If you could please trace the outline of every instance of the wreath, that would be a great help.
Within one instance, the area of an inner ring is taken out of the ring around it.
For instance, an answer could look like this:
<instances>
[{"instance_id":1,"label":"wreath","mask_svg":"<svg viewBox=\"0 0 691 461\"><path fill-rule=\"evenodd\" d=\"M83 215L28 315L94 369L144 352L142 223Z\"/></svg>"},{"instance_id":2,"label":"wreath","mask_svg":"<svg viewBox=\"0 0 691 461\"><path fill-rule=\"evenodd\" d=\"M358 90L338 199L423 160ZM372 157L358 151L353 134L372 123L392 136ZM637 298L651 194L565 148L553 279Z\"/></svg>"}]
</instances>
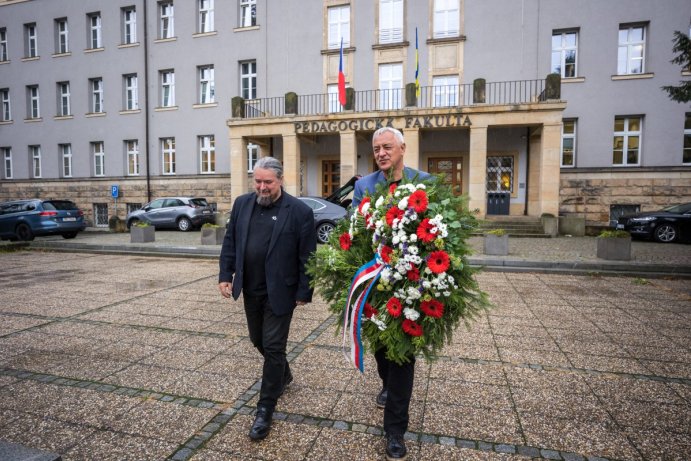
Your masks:
<instances>
[{"instance_id":1,"label":"wreath","mask_svg":"<svg viewBox=\"0 0 691 461\"><path fill-rule=\"evenodd\" d=\"M467 206L467 198L454 196L450 188L434 177L419 179L402 179L399 184L378 185L374 195L366 195L355 209L351 210L350 218L338 223L327 244L320 246L308 264L308 273L316 290L329 304L330 310L340 316L344 343L350 343L350 359L362 371L363 341L373 351L385 348L388 359L402 365L418 354L433 361L444 345L452 340L452 334L462 321L467 325L489 306L487 295L480 290L467 260L471 250L466 241L478 222Z\"/></svg>"}]
</instances>

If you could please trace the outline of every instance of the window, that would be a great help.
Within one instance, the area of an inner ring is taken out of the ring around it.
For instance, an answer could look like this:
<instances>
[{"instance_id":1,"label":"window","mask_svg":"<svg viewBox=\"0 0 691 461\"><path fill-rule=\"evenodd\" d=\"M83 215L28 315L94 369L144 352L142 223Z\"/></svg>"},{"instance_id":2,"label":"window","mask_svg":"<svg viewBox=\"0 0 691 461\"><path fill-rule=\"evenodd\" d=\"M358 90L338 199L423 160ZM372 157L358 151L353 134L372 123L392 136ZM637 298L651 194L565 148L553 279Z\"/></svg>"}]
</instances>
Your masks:
<instances>
[{"instance_id":1,"label":"window","mask_svg":"<svg viewBox=\"0 0 691 461\"><path fill-rule=\"evenodd\" d=\"M459 91L458 76L442 76L433 78L434 98L434 107L444 107L457 106L459 102Z\"/></svg>"},{"instance_id":2,"label":"window","mask_svg":"<svg viewBox=\"0 0 691 461\"><path fill-rule=\"evenodd\" d=\"M39 145L29 145L29 154L31 159L32 171L32 178L41 178L41 150Z\"/></svg>"},{"instance_id":3,"label":"window","mask_svg":"<svg viewBox=\"0 0 691 461\"><path fill-rule=\"evenodd\" d=\"M103 84L102 78L96 78L92 79L89 79L90 91L91 92L90 97L91 97L90 104L90 112L95 113L100 113L104 112L104 107L103 103L104 99Z\"/></svg>"},{"instance_id":4,"label":"window","mask_svg":"<svg viewBox=\"0 0 691 461\"><path fill-rule=\"evenodd\" d=\"M101 21L101 17L100 12L95 12L87 15L88 22L89 28L89 34L87 43L91 49L97 49L102 48L102 38Z\"/></svg>"},{"instance_id":5,"label":"window","mask_svg":"<svg viewBox=\"0 0 691 461\"><path fill-rule=\"evenodd\" d=\"M69 52L69 40L67 19L65 18L55 19L55 54L64 54Z\"/></svg>"},{"instance_id":6,"label":"window","mask_svg":"<svg viewBox=\"0 0 691 461\"><path fill-rule=\"evenodd\" d=\"M241 94L244 99L255 99L257 96L257 90L256 61L251 61L247 62L241 63Z\"/></svg>"},{"instance_id":7,"label":"window","mask_svg":"<svg viewBox=\"0 0 691 461\"><path fill-rule=\"evenodd\" d=\"M198 32L202 33L206 33L214 31L214 0L198 0L199 10L199 15Z\"/></svg>"},{"instance_id":8,"label":"window","mask_svg":"<svg viewBox=\"0 0 691 461\"><path fill-rule=\"evenodd\" d=\"M108 227L108 223L109 219L108 214L108 203L93 203L94 222L96 227Z\"/></svg>"},{"instance_id":9,"label":"window","mask_svg":"<svg viewBox=\"0 0 691 461\"><path fill-rule=\"evenodd\" d=\"M554 32L552 36L552 47L551 72L560 74L562 78L569 78L577 76L577 60L578 32L574 31L569 31L565 32Z\"/></svg>"},{"instance_id":10,"label":"window","mask_svg":"<svg viewBox=\"0 0 691 461\"><path fill-rule=\"evenodd\" d=\"M343 108L340 103L339 99L338 84L331 84L327 86L328 110L331 113L342 112Z\"/></svg>"},{"instance_id":11,"label":"window","mask_svg":"<svg viewBox=\"0 0 691 461\"><path fill-rule=\"evenodd\" d=\"M105 176L105 163L104 142L90 142L91 147L91 151L93 155L94 161L94 176Z\"/></svg>"},{"instance_id":12,"label":"window","mask_svg":"<svg viewBox=\"0 0 691 461\"><path fill-rule=\"evenodd\" d=\"M0 98L2 106L0 116L0 121L5 122L12 120L11 109L10 97L10 93L8 88L0 89Z\"/></svg>"},{"instance_id":13,"label":"window","mask_svg":"<svg viewBox=\"0 0 691 461\"><path fill-rule=\"evenodd\" d=\"M562 126L561 149L561 167L575 167L576 129L577 124L575 119L564 119Z\"/></svg>"},{"instance_id":14,"label":"window","mask_svg":"<svg viewBox=\"0 0 691 461\"><path fill-rule=\"evenodd\" d=\"M162 165L162 170L164 175L172 175L176 173L175 166L175 138L162 138L161 141Z\"/></svg>"},{"instance_id":15,"label":"window","mask_svg":"<svg viewBox=\"0 0 691 461\"><path fill-rule=\"evenodd\" d=\"M255 165L258 159L259 151L258 145L251 143L247 143L248 166L248 173L252 173Z\"/></svg>"},{"instance_id":16,"label":"window","mask_svg":"<svg viewBox=\"0 0 691 461\"><path fill-rule=\"evenodd\" d=\"M3 169L5 179L13 179L12 153L10 147L4 147L0 149L2 153L3 163L4 168Z\"/></svg>"},{"instance_id":17,"label":"window","mask_svg":"<svg viewBox=\"0 0 691 461\"><path fill-rule=\"evenodd\" d=\"M140 174L139 161L139 157L138 140L124 140L127 159L128 170L127 174L131 176L137 176Z\"/></svg>"},{"instance_id":18,"label":"window","mask_svg":"<svg viewBox=\"0 0 691 461\"><path fill-rule=\"evenodd\" d=\"M31 85L26 87L27 89L27 119L36 119L40 118L40 110L39 89L39 85Z\"/></svg>"},{"instance_id":19,"label":"window","mask_svg":"<svg viewBox=\"0 0 691 461\"><path fill-rule=\"evenodd\" d=\"M645 72L645 62L644 58L645 52L645 26L640 25L636 26L620 26L619 33L619 38L617 72L618 75L640 74Z\"/></svg>"},{"instance_id":20,"label":"window","mask_svg":"<svg viewBox=\"0 0 691 461\"><path fill-rule=\"evenodd\" d=\"M340 5L342 6L328 7L328 40L327 47L330 49L339 49L341 45L341 38L343 41L343 46L346 47L350 46L350 5Z\"/></svg>"},{"instance_id":21,"label":"window","mask_svg":"<svg viewBox=\"0 0 691 461\"><path fill-rule=\"evenodd\" d=\"M161 97L161 107L171 107L175 106L175 86L174 71L172 70L160 71Z\"/></svg>"},{"instance_id":22,"label":"window","mask_svg":"<svg viewBox=\"0 0 691 461\"><path fill-rule=\"evenodd\" d=\"M172 1L168 1L164 2L159 2L159 39L169 39L174 37L174 9Z\"/></svg>"},{"instance_id":23,"label":"window","mask_svg":"<svg viewBox=\"0 0 691 461\"><path fill-rule=\"evenodd\" d=\"M240 27L248 27L256 25L256 0L240 0Z\"/></svg>"},{"instance_id":24,"label":"window","mask_svg":"<svg viewBox=\"0 0 691 461\"><path fill-rule=\"evenodd\" d=\"M0 28L0 62L4 62L9 60L8 51L7 37L7 33L6 28Z\"/></svg>"},{"instance_id":25,"label":"window","mask_svg":"<svg viewBox=\"0 0 691 461\"><path fill-rule=\"evenodd\" d=\"M403 0L380 0L379 5L379 43L383 44L390 43L397 43L403 41Z\"/></svg>"},{"instance_id":26,"label":"window","mask_svg":"<svg viewBox=\"0 0 691 461\"><path fill-rule=\"evenodd\" d=\"M640 161L640 145L642 129L642 117L616 117L614 124L613 153L613 165L619 165L623 166L634 165L638 165Z\"/></svg>"},{"instance_id":27,"label":"window","mask_svg":"<svg viewBox=\"0 0 691 461\"><path fill-rule=\"evenodd\" d=\"M199 103L204 104L213 103L215 99L214 66L212 64L207 66L202 66L198 68L199 78Z\"/></svg>"},{"instance_id":28,"label":"window","mask_svg":"<svg viewBox=\"0 0 691 461\"><path fill-rule=\"evenodd\" d=\"M199 136L199 143L200 159L201 173L215 173L215 137L211 134L206 136Z\"/></svg>"},{"instance_id":29,"label":"window","mask_svg":"<svg viewBox=\"0 0 691 461\"><path fill-rule=\"evenodd\" d=\"M57 108L57 112L58 116L68 116L72 114L71 109L71 103L70 86L69 82L58 82L57 85L58 95Z\"/></svg>"},{"instance_id":30,"label":"window","mask_svg":"<svg viewBox=\"0 0 691 461\"><path fill-rule=\"evenodd\" d=\"M25 40L25 57L29 58L38 57L37 44L37 27L35 23L24 24Z\"/></svg>"},{"instance_id":31,"label":"window","mask_svg":"<svg viewBox=\"0 0 691 461\"><path fill-rule=\"evenodd\" d=\"M687 164L691 164L691 113L686 113L685 117L684 132L683 146L682 163Z\"/></svg>"},{"instance_id":32,"label":"window","mask_svg":"<svg viewBox=\"0 0 691 461\"><path fill-rule=\"evenodd\" d=\"M393 64L381 64L379 67L379 110L396 109L401 108L403 81L402 80L402 64L397 63Z\"/></svg>"},{"instance_id":33,"label":"window","mask_svg":"<svg viewBox=\"0 0 691 461\"><path fill-rule=\"evenodd\" d=\"M139 110L138 101L138 81L137 74L123 75L124 95L124 110Z\"/></svg>"},{"instance_id":34,"label":"window","mask_svg":"<svg viewBox=\"0 0 691 461\"><path fill-rule=\"evenodd\" d=\"M72 177L72 157L71 144L59 144L58 148L62 161L62 177Z\"/></svg>"},{"instance_id":35,"label":"window","mask_svg":"<svg viewBox=\"0 0 691 461\"><path fill-rule=\"evenodd\" d=\"M460 30L459 26L460 22L459 0L434 0L434 28L433 37L435 38L456 37L460 35Z\"/></svg>"},{"instance_id":36,"label":"window","mask_svg":"<svg viewBox=\"0 0 691 461\"><path fill-rule=\"evenodd\" d=\"M133 44L137 42L137 32L136 27L137 23L136 18L136 10L134 6L130 7L124 8L123 7L121 16L122 18L122 38L121 42L124 44Z\"/></svg>"},{"instance_id":37,"label":"window","mask_svg":"<svg viewBox=\"0 0 691 461\"><path fill-rule=\"evenodd\" d=\"M487 192L513 192L513 180L514 160L513 156L493 156L487 158L487 185L486 183Z\"/></svg>"}]
</instances>

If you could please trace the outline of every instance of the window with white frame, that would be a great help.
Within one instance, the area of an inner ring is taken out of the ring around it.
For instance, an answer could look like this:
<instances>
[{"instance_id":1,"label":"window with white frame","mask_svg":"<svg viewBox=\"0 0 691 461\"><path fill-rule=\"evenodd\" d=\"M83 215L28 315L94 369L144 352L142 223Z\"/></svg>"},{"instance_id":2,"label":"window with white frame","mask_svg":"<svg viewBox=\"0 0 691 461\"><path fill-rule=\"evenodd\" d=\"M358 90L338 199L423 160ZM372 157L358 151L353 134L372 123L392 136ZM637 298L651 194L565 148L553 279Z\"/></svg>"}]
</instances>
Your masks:
<instances>
[{"instance_id":1,"label":"window with white frame","mask_svg":"<svg viewBox=\"0 0 691 461\"><path fill-rule=\"evenodd\" d=\"M574 167L575 165L577 125L577 119L564 119L562 124L561 147L561 167Z\"/></svg>"},{"instance_id":2,"label":"window with white frame","mask_svg":"<svg viewBox=\"0 0 691 461\"><path fill-rule=\"evenodd\" d=\"M256 0L240 0L240 27L250 27L256 25Z\"/></svg>"},{"instance_id":3,"label":"window with white frame","mask_svg":"<svg viewBox=\"0 0 691 461\"><path fill-rule=\"evenodd\" d=\"M434 0L434 26L433 37L437 38L456 37L460 35L460 11L459 0Z\"/></svg>"},{"instance_id":4,"label":"window with white frame","mask_svg":"<svg viewBox=\"0 0 691 461\"><path fill-rule=\"evenodd\" d=\"M97 142L92 142L90 143L94 161L94 176L100 177L101 176L105 176L105 160L104 143L101 141Z\"/></svg>"},{"instance_id":5,"label":"window with white frame","mask_svg":"<svg viewBox=\"0 0 691 461\"><path fill-rule=\"evenodd\" d=\"M27 119L36 119L40 118L40 108L39 85L30 85L26 87L27 89Z\"/></svg>"},{"instance_id":6,"label":"window with white frame","mask_svg":"<svg viewBox=\"0 0 691 461\"><path fill-rule=\"evenodd\" d=\"M58 82L57 85L58 92L57 111L58 116L64 117L72 114L71 109L71 101L70 86L69 82Z\"/></svg>"},{"instance_id":7,"label":"window with white frame","mask_svg":"<svg viewBox=\"0 0 691 461\"><path fill-rule=\"evenodd\" d=\"M104 96L103 81L101 77L97 78L89 79L90 91L90 112L95 113L100 113L104 112Z\"/></svg>"},{"instance_id":8,"label":"window with white frame","mask_svg":"<svg viewBox=\"0 0 691 461\"><path fill-rule=\"evenodd\" d=\"M207 174L215 173L215 137L212 135L207 135L203 136L199 136L198 138L200 158L200 173Z\"/></svg>"},{"instance_id":9,"label":"window with white frame","mask_svg":"<svg viewBox=\"0 0 691 461\"><path fill-rule=\"evenodd\" d=\"M172 1L166 1L162 2L159 2L159 39L169 39L175 37L174 30L174 6Z\"/></svg>"},{"instance_id":10,"label":"window with white frame","mask_svg":"<svg viewBox=\"0 0 691 461\"><path fill-rule=\"evenodd\" d=\"M255 99L257 96L257 86L256 61L250 61L246 62L242 62L240 66L241 68L241 94L244 99Z\"/></svg>"},{"instance_id":11,"label":"window with white frame","mask_svg":"<svg viewBox=\"0 0 691 461\"><path fill-rule=\"evenodd\" d=\"M37 44L37 28L36 23L30 23L24 24L25 44L25 57L29 58L38 57Z\"/></svg>"},{"instance_id":12,"label":"window with white frame","mask_svg":"<svg viewBox=\"0 0 691 461\"><path fill-rule=\"evenodd\" d=\"M55 54L64 54L69 52L69 36L67 18L60 18L55 20Z\"/></svg>"},{"instance_id":13,"label":"window with white frame","mask_svg":"<svg viewBox=\"0 0 691 461\"><path fill-rule=\"evenodd\" d=\"M131 7L122 8L121 13L122 31L122 35L121 42L124 44L133 44L137 42L137 27L136 8L133 6L129 6Z\"/></svg>"},{"instance_id":14,"label":"window with white frame","mask_svg":"<svg viewBox=\"0 0 691 461\"><path fill-rule=\"evenodd\" d=\"M0 121L6 122L12 120L10 94L9 88L0 89L0 99L2 105L0 115Z\"/></svg>"},{"instance_id":15,"label":"window with white frame","mask_svg":"<svg viewBox=\"0 0 691 461\"><path fill-rule=\"evenodd\" d=\"M68 178L72 176L72 157L71 144L59 144L58 148L61 159L62 167L62 177Z\"/></svg>"},{"instance_id":16,"label":"window with white frame","mask_svg":"<svg viewBox=\"0 0 691 461\"><path fill-rule=\"evenodd\" d=\"M327 86L327 95L328 111L331 113L342 112L343 108L340 103L339 98L338 84L331 84Z\"/></svg>"},{"instance_id":17,"label":"window with white frame","mask_svg":"<svg viewBox=\"0 0 691 461\"><path fill-rule=\"evenodd\" d=\"M42 174L41 169L41 150L40 145L30 145L28 149L29 151L30 159L32 167L32 171L31 173L33 178L41 178Z\"/></svg>"},{"instance_id":18,"label":"window with white frame","mask_svg":"<svg viewBox=\"0 0 691 461\"><path fill-rule=\"evenodd\" d=\"M247 143L248 173L252 173L255 165L259 157L259 146L252 143Z\"/></svg>"},{"instance_id":19,"label":"window with white frame","mask_svg":"<svg viewBox=\"0 0 691 461\"><path fill-rule=\"evenodd\" d=\"M404 0L379 0L379 44L403 42L403 20L404 16L403 11Z\"/></svg>"},{"instance_id":20,"label":"window with white frame","mask_svg":"<svg viewBox=\"0 0 691 461\"><path fill-rule=\"evenodd\" d=\"M214 0L198 0L198 33L206 33L214 31Z\"/></svg>"},{"instance_id":21,"label":"window with white frame","mask_svg":"<svg viewBox=\"0 0 691 461\"><path fill-rule=\"evenodd\" d=\"M457 75L451 76L443 76L433 77L434 102L433 100L434 107L446 107L457 106L459 103L459 80Z\"/></svg>"},{"instance_id":22,"label":"window with white frame","mask_svg":"<svg viewBox=\"0 0 691 461\"><path fill-rule=\"evenodd\" d=\"M327 12L328 22L328 38L327 49L339 49L341 45L341 38L343 41L343 47L350 47L350 5L341 5L337 6L329 7Z\"/></svg>"},{"instance_id":23,"label":"window with white frame","mask_svg":"<svg viewBox=\"0 0 691 461\"><path fill-rule=\"evenodd\" d=\"M204 104L213 103L215 100L215 92L214 69L214 65L198 66L199 84L199 103Z\"/></svg>"},{"instance_id":24,"label":"window with white frame","mask_svg":"<svg viewBox=\"0 0 691 461\"><path fill-rule=\"evenodd\" d=\"M691 164L691 113L686 113L685 116L684 131L683 148L682 159L682 163L686 165Z\"/></svg>"},{"instance_id":25,"label":"window with white frame","mask_svg":"<svg viewBox=\"0 0 691 461\"><path fill-rule=\"evenodd\" d=\"M161 96L160 107L171 107L175 106L175 75L173 70L165 70L160 72L160 80Z\"/></svg>"},{"instance_id":26,"label":"window with white frame","mask_svg":"<svg viewBox=\"0 0 691 461\"><path fill-rule=\"evenodd\" d=\"M612 163L616 166L623 166L640 165L640 152L642 132L642 117L638 116L630 117L616 117L614 123L613 152L613 158Z\"/></svg>"},{"instance_id":27,"label":"window with white frame","mask_svg":"<svg viewBox=\"0 0 691 461\"><path fill-rule=\"evenodd\" d=\"M4 62L9 60L8 51L7 32L6 28L0 28L0 62Z\"/></svg>"},{"instance_id":28,"label":"window with white frame","mask_svg":"<svg viewBox=\"0 0 691 461\"><path fill-rule=\"evenodd\" d=\"M124 140L128 168L126 173L131 176L137 176L140 174L139 159L139 155L138 140Z\"/></svg>"},{"instance_id":29,"label":"window with white frame","mask_svg":"<svg viewBox=\"0 0 691 461\"><path fill-rule=\"evenodd\" d=\"M578 38L578 31L555 31L552 36L551 73L555 73L560 74L562 78L571 78L577 76L577 60Z\"/></svg>"},{"instance_id":30,"label":"window with white frame","mask_svg":"<svg viewBox=\"0 0 691 461\"><path fill-rule=\"evenodd\" d=\"M137 74L128 74L123 76L124 94L124 106L123 104L125 110L139 110L138 101L138 81Z\"/></svg>"},{"instance_id":31,"label":"window with white frame","mask_svg":"<svg viewBox=\"0 0 691 461\"><path fill-rule=\"evenodd\" d=\"M403 82L402 71L402 63L393 63L391 64L383 64L379 65L379 109L384 110L397 109L401 108Z\"/></svg>"},{"instance_id":32,"label":"window with white frame","mask_svg":"<svg viewBox=\"0 0 691 461\"><path fill-rule=\"evenodd\" d=\"M617 65L617 74L621 75L640 74L645 72L645 55L646 25L624 25L619 28L618 58Z\"/></svg>"},{"instance_id":33,"label":"window with white frame","mask_svg":"<svg viewBox=\"0 0 691 461\"><path fill-rule=\"evenodd\" d=\"M172 175L176 173L175 156L175 140L174 136L169 138L161 138L162 169L163 175Z\"/></svg>"},{"instance_id":34,"label":"window with white frame","mask_svg":"<svg viewBox=\"0 0 691 461\"><path fill-rule=\"evenodd\" d=\"M87 14L88 28L88 42L89 48L93 49L97 49L102 48L102 37L101 20L101 16L100 12L95 12Z\"/></svg>"},{"instance_id":35,"label":"window with white frame","mask_svg":"<svg viewBox=\"0 0 691 461\"><path fill-rule=\"evenodd\" d=\"M11 147L2 147L0 150L2 152L3 164L4 179L12 179L13 177L12 153Z\"/></svg>"}]
</instances>

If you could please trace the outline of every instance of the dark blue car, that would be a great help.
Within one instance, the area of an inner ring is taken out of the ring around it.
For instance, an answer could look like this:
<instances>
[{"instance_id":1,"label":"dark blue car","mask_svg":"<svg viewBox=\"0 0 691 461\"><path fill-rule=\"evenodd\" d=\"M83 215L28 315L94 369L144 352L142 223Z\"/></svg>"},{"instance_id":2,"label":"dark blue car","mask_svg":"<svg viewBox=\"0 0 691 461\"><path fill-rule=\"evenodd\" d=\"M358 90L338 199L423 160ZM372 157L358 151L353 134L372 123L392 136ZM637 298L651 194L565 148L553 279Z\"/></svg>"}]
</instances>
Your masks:
<instances>
[{"instance_id":1,"label":"dark blue car","mask_svg":"<svg viewBox=\"0 0 691 461\"><path fill-rule=\"evenodd\" d=\"M54 235L60 235L67 240L76 237L79 231L84 230L86 226L83 213L74 202L67 200L51 200L29 199L0 203L0 239L5 240L15 240L28 241L33 240L35 236Z\"/></svg>"}]
</instances>

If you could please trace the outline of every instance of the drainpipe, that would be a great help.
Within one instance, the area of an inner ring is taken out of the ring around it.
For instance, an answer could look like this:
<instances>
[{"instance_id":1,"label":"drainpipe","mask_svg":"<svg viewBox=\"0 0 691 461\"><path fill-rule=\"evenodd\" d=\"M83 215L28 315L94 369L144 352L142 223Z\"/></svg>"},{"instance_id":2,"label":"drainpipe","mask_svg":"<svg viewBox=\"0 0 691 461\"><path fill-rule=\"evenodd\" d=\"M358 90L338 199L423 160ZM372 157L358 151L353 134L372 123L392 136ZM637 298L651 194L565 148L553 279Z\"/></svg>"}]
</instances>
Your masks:
<instances>
[{"instance_id":1,"label":"drainpipe","mask_svg":"<svg viewBox=\"0 0 691 461\"><path fill-rule=\"evenodd\" d=\"M151 187L150 166L149 139L150 135L149 130L149 97L148 74L149 70L148 53L148 33L147 10L147 6L148 0L143 0L144 44L144 86L145 90L144 105L145 127L145 147L146 169L146 184L147 202L151 202Z\"/></svg>"},{"instance_id":2,"label":"drainpipe","mask_svg":"<svg viewBox=\"0 0 691 461\"><path fill-rule=\"evenodd\" d=\"M525 194L524 215L527 216L528 214L528 203L529 199L528 195L529 191L530 162L530 127L526 127L526 171L525 190Z\"/></svg>"}]
</instances>

